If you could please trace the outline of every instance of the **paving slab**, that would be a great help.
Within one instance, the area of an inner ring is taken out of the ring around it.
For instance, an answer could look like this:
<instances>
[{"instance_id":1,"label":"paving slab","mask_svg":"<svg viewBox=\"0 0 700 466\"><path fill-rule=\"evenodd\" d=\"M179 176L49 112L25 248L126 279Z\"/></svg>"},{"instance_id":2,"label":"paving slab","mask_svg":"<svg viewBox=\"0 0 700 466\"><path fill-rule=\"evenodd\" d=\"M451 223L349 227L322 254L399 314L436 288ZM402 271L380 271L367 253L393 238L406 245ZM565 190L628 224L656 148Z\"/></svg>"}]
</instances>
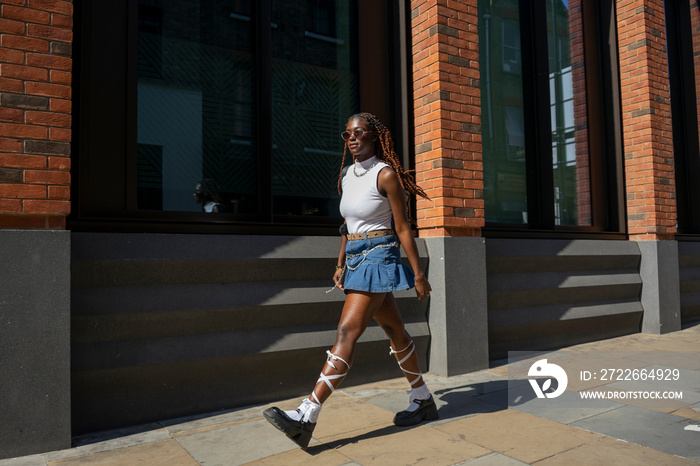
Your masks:
<instances>
[{"instance_id":1,"label":"paving slab","mask_svg":"<svg viewBox=\"0 0 700 466\"><path fill-rule=\"evenodd\" d=\"M648 351L635 351L630 354L630 358L637 358L651 365L654 364L675 368L692 370L696 371L700 370L700 351L658 351L654 352ZM699 341L696 345L700 346Z\"/></svg>"},{"instance_id":2,"label":"paving slab","mask_svg":"<svg viewBox=\"0 0 700 466\"><path fill-rule=\"evenodd\" d=\"M531 414L535 416L565 424L569 424L624 406L623 404L607 400L582 400L579 393L567 391L555 399L541 399L533 397L521 402L516 403L513 399L510 407L515 410Z\"/></svg>"},{"instance_id":3,"label":"paving slab","mask_svg":"<svg viewBox=\"0 0 700 466\"><path fill-rule=\"evenodd\" d=\"M684 430L685 426L694 423L690 420L677 416L632 406L625 406L579 421L572 423L572 425L587 430L640 445L671 454L696 461L700 461L700 433Z\"/></svg>"},{"instance_id":4,"label":"paving slab","mask_svg":"<svg viewBox=\"0 0 700 466\"><path fill-rule=\"evenodd\" d=\"M505 388L480 395L476 396L477 399L490 404L496 406L501 410L505 410L508 409L508 397L509 391L506 384Z\"/></svg>"},{"instance_id":5,"label":"paving slab","mask_svg":"<svg viewBox=\"0 0 700 466\"><path fill-rule=\"evenodd\" d=\"M657 384L668 390L693 390L697 393L700 393L700 370L692 370L669 365L654 364L646 367L645 369L658 371L661 370L666 374L671 373L674 375L671 379L661 380L648 380L645 382L652 384ZM679 374L677 380L675 378L675 373ZM698 357L700 360L700 353L698 353Z\"/></svg>"},{"instance_id":6,"label":"paving slab","mask_svg":"<svg viewBox=\"0 0 700 466\"><path fill-rule=\"evenodd\" d=\"M644 351L660 349L656 345L669 338L665 335L655 335L638 333L609 339L590 342L577 345L571 349L582 351L598 350L603 351ZM697 351L697 346L686 349L689 351ZM681 350L680 348L674 349L671 350ZM681 341L679 338L675 341ZM683 343L687 342L685 339Z\"/></svg>"},{"instance_id":7,"label":"paving slab","mask_svg":"<svg viewBox=\"0 0 700 466\"><path fill-rule=\"evenodd\" d=\"M450 378L446 378L443 382L445 386L441 388L434 388L431 386L432 393L442 396L451 393L458 393L476 397L507 389L508 385L508 378L499 376L496 378L490 378L489 380L477 381L471 381L467 382L463 381L456 381L450 385L446 385L451 381Z\"/></svg>"},{"instance_id":8,"label":"paving slab","mask_svg":"<svg viewBox=\"0 0 700 466\"><path fill-rule=\"evenodd\" d=\"M46 461L44 453L38 455L33 455L21 457L0 460L0 466L46 466Z\"/></svg>"},{"instance_id":9,"label":"paving slab","mask_svg":"<svg viewBox=\"0 0 700 466\"><path fill-rule=\"evenodd\" d=\"M225 424L233 424L244 421L262 417L262 410L260 406L256 406L232 410L228 410L217 412L162 421L158 423L170 433L175 433Z\"/></svg>"},{"instance_id":10,"label":"paving slab","mask_svg":"<svg viewBox=\"0 0 700 466\"><path fill-rule=\"evenodd\" d=\"M435 425L453 421L458 419L483 413L492 412L503 409L496 405L489 403L474 396L470 396L463 391L457 390L441 394L433 393L434 399L438 408L439 419L427 422L426 424ZM378 395L366 401L369 403L391 413L395 413L405 409L408 405L408 396L403 392L387 392Z\"/></svg>"},{"instance_id":11,"label":"paving slab","mask_svg":"<svg viewBox=\"0 0 700 466\"><path fill-rule=\"evenodd\" d=\"M582 466L614 464L616 466L646 466L655 465L678 466L697 466L697 462L616 439L604 437L546 459L533 463L536 466Z\"/></svg>"},{"instance_id":12,"label":"paving slab","mask_svg":"<svg viewBox=\"0 0 700 466\"><path fill-rule=\"evenodd\" d=\"M433 427L440 430L489 449L527 463L531 463L546 458L582 445L602 437L601 435L541 418L514 410L506 410L497 412L485 414Z\"/></svg>"},{"instance_id":13,"label":"paving slab","mask_svg":"<svg viewBox=\"0 0 700 466\"><path fill-rule=\"evenodd\" d=\"M325 402L318 419L317 425L313 434L314 438L326 442L327 438L341 435L365 428L389 426L393 426L393 418L395 413L361 401L343 393L335 393Z\"/></svg>"},{"instance_id":14,"label":"paving slab","mask_svg":"<svg viewBox=\"0 0 700 466\"><path fill-rule=\"evenodd\" d=\"M454 390L462 388L470 388L475 391L479 386L488 385L492 382L504 381L507 380L507 373L504 375L497 374L489 370L475 372L449 377L440 377L429 373L424 375L424 379L432 392L440 392L444 390Z\"/></svg>"},{"instance_id":15,"label":"paving slab","mask_svg":"<svg viewBox=\"0 0 700 466\"><path fill-rule=\"evenodd\" d=\"M454 466L522 466L528 464L498 453L493 453L486 455L460 463Z\"/></svg>"},{"instance_id":16,"label":"paving slab","mask_svg":"<svg viewBox=\"0 0 700 466\"><path fill-rule=\"evenodd\" d=\"M300 466L345 466L354 465L363 466L350 460L342 454L330 448L323 448L315 450L311 453L297 448L297 449L257 460L246 464L251 466L256 465Z\"/></svg>"},{"instance_id":17,"label":"paving slab","mask_svg":"<svg viewBox=\"0 0 700 466\"><path fill-rule=\"evenodd\" d=\"M399 428L392 425L383 427L364 429L332 438L324 439L325 445L307 449L312 453L318 448L329 447L353 461L364 466L395 464L453 465L466 459L479 457L491 453L491 451L466 440L436 429L428 425L422 425L411 428Z\"/></svg>"},{"instance_id":18,"label":"paving slab","mask_svg":"<svg viewBox=\"0 0 700 466\"><path fill-rule=\"evenodd\" d=\"M700 401L700 393L686 389L680 391L681 399L666 399L662 398L658 399L645 398L641 396L634 398L629 398L629 391L662 392L668 390L644 383L639 383L632 385L628 383L620 383L618 384L611 384L603 389L607 392L618 392L625 399L620 399L620 403L627 405L640 407L645 409L668 413L674 412L688 407ZM671 391L678 392L680 390L673 390Z\"/></svg>"},{"instance_id":19,"label":"paving slab","mask_svg":"<svg viewBox=\"0 0 700 466\"><path fill-rule=\"evenodd\" d=\"M700 422L700 402L690 406L670 413L670 414L686 418L687 419L696 421Z\"/></svg>"},{"instance_id":20,"label":"paving slab","mask_svg":"<svg viewBox=\"0 0 700 466\"><path fill-rule=\"evenodd\" d=\"M174 440L164 440L115 450L99 452L86 455L48 462L48 466L106 465L126 465L147 464L151 466L197 466L198 462L191 456Z\"/></svg>"},{"instance_id":21,"label":"paving slab","mask_svg":"<svg viewBox=\"0 0 700 466\"><path fill-rule=\"evenodd\" d=\"M146 425L91 434L78 437L74 440L75 447L70 449L47 453L46 458L47 462L68 458L121 449L129 447L147 444L158 441L171 439L170 434L158 424L149 424Z\"/></svg>"},{"instance_id":22,"label":"paving slab","mask_svg":"<svg viewBox=\"0 0 700 466\"><path fill-rule=\"evenodd\" d=\"M209 466L232 466L245 464L258 459L262 456L269 456L292 450L297 450L298 446L264 419L260 419L229 427L178 437L177 442L200 464L205 464Z\"/></svg>"}]
</instances>

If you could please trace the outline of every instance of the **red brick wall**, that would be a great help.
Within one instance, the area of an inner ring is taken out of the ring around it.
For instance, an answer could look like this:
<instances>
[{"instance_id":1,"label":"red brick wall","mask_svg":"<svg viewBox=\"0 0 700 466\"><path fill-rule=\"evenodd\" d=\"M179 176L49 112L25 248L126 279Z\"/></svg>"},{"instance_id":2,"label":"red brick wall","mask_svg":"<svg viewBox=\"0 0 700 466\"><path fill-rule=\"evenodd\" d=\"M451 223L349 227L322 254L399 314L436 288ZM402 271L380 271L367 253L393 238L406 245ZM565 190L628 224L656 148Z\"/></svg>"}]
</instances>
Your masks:
<instances>
[{"instance_id":1,"label":"red brick wall","mask_svg":"<svg viewBox=\"0 0 700 466\"><path fill-rule=\"evenodd\" d=\"M413 71L416 162L416 180L430 197L430 201L419 198L417 205L417 221L421 237L446 236L479 236L484 222L483 177L481 134L481 104L479 84L478 23L476 0L411 0L411 12Z\"/></svg>"},{"instance_id":2,"label":"red brick wall","mask_svg":"<svg viewBox=\"0 0 700 466\"><path fill-rule=\"evenodd\" d=\"M628 231L631 239L644 240L672 239L676 231L676 211L671 116L663 0L620 0L616 3L621 87Z\"/></svg>"},{"instance_id":3,"label":"red brick wall","mask_svg":"<svg viewBox=\"0 0 700 466\"><path fill-rule=\"evenodd\" d=\"M71 80L72 73L73 7L72 1L50 0L0 0L0 228L43 228L58 229L65 228L65 218L70 209Z\"/></svg>"}]
</instances>

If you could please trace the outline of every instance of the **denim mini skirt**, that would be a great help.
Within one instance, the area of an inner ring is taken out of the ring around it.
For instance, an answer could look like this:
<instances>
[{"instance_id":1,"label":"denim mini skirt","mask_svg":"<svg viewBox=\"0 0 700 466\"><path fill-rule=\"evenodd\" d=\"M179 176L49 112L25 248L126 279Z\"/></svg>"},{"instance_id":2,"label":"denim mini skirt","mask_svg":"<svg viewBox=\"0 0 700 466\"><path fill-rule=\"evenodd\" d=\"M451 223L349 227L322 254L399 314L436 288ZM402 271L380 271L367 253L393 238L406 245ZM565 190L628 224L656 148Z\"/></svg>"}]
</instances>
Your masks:
<instances>
[{"instance_id":1,"label":"denim mini skirt","mask_svg":"<svg viewBox=\"0 0 700 466\"><path fill-rule=\"evenodd\" d=\"M352 290L379 293L410 289L415 285L415 279L412 270L402 262L398 238L394 234L370 239L348 240L346 247L346 269L344 279L344 291Z\"/></svg>"}]
</instances>

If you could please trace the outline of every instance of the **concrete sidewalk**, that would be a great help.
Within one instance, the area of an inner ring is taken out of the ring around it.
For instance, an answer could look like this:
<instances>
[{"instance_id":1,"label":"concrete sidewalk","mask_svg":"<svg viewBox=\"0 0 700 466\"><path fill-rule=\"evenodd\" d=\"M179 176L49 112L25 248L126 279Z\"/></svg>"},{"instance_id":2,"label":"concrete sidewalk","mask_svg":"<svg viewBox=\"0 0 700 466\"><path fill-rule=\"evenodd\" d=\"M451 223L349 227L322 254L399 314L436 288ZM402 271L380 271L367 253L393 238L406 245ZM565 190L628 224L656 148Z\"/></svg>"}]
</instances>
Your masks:
<instances>
[{"instance_id":1,"label":"concrete sidewalk","mask_svg":"<svg viewBox=\"0 0 700 466\"><path fill-rule=\"evenodd\" d=\"M263 419L262 411L273 404L283 409L295 409L302 398L81 437L74 440L77 447L28 457L0 460L0 466L125 465L236 465L240 464L313 465L429 464L436 465L504 466L530 464L541 465L700 465L700 325L696 324L674 333L663 335L636 334L567 348L525 360L461 376L446 378L427 374L425 378L438 403L440 419L411 428L396 428L392 423L394 413L406 408L406 381L401 378L338 390L325 404L309 448L304 452ZM541 400L535 397L523 368L531 368L531 362L543 357L568 369L569 384L556 405L553 399ZM579 375L583 360L593 354L603 357L610 368L633 367L668 375L667 381L641 380L622 382ZM602 389L606 391L658 390L662 388L682 393L682 399L666 400L623 399L581 402L579 391ZM528 397L517 394L526 385Z\"/></svg>"}]
</instances>

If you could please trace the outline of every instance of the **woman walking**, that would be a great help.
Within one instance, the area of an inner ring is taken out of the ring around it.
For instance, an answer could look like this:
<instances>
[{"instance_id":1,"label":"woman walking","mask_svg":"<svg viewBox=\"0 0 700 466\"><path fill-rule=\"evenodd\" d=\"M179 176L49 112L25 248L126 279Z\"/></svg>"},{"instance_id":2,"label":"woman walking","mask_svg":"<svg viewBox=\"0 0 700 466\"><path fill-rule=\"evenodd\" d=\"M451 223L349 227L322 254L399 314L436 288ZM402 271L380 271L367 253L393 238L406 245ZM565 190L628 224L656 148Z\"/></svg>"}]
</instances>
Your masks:
<instances>
[{"instance_id":1,"label":"woman walking","mask_svg":"<svg viewBox=\"0 0 700 466\"><path fill-rule=\"evenodd\" d=\"M394 425L407 426L438 418L436 405L422 377L415 346L405 327L392 292L414 287L419 300L429 297L431 287L421 267L408 216L408 199L407 192L427 198L424 192L403 168L395 151L391 134L377 117L368 113L360 113L350 117L341 136L346 142L338 185L341 195L340 210L345 222L341 230L341 247L334 279L335 285L347 294L338 326L335 344L327 353L328 357L311 395L296 410L283 411L275 407L264 410L265 418L301 447L306 448L310 440L323 403L340 384L353 364L355 345L373 318L380 325L390 340L390 354L394 354L410 385L408 408L395 415ZM399 245L403 247L412 269L406 268L401 259ZM344 169L347 150L353 155L354 164Z\"/></svg>"}]
</instances>

